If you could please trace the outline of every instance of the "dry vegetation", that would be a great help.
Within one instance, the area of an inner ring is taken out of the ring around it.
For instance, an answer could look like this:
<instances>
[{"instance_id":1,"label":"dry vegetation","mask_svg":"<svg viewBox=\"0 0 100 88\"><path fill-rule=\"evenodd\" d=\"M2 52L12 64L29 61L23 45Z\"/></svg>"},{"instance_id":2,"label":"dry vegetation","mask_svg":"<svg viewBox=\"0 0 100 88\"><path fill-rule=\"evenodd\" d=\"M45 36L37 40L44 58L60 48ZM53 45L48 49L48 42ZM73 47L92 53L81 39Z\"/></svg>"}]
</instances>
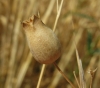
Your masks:
<instances>
[{"instance_id":1,"label":"dry vegetation","mask_svg":"<svg viewBox=\"0 0 100 88\"><path fill-rule=\"evenodd\" d=\"M59 18L55 33L56 33L61 43L62 47L62 54L60 58L56 62L61 69L75 86L77 88L78 88L77 79L81 79L80 80L79 88L100 88L100 54L100 4L100 0L64 0L63 6L61 12L60 18ZM51 28L53 29L54 24L57 13L57 4L56 0L0 0L0 88L36 88L37 83L39 78L39 75L41 70L42 64L41 64L34 60L29 50L24 32L23 33L21 22L34 14L36 14L39 10L41 18L45 24L46 24ZM42 80L40 87L41 88L71 88L70 84L69 84L56 69L52 64L50 65L46 65ZM75 55L75 48L74 43L75 43L77 47ZM81 78L85 75L85 81ZM58 0L58 4L60 5L61 0ZM77 58L81 57L81 61ZM77 64L77 60L78 60L78 66ZM84 68L84 73L83 75L83 70ZM83 69L82 67L82 63L83 65ZM73 75L73 71L75 71L74 73ZM86 87L82 87L86 85ZM77 52L78 49L78 54Z\"/></svg>"}]
</instances>

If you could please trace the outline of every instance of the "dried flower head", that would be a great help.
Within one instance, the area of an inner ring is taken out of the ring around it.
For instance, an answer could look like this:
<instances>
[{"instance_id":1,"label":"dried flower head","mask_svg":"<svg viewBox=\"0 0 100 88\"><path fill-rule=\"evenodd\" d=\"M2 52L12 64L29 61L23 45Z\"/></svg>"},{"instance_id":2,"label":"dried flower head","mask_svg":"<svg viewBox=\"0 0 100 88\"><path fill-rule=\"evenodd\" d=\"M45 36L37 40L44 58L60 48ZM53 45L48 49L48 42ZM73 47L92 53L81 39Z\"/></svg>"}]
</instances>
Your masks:
<instances>
[{"instance_id":1,"label":"dried flower head","mask_svg":"<svg viewBox=\"0 0 100 88\"><path fill-rule=\"evenodd\" d=\"M60 43L58 39L52 30L43 23L40 18L34 15L35 16L32 16L29 20L23 21L23 28L25 32L27 39L30 50L34 58L39 62L45 64L50 64L52 63L60 57L60 53L61 53L60 49L61 47Z\"/></svg>"}]
</instances>

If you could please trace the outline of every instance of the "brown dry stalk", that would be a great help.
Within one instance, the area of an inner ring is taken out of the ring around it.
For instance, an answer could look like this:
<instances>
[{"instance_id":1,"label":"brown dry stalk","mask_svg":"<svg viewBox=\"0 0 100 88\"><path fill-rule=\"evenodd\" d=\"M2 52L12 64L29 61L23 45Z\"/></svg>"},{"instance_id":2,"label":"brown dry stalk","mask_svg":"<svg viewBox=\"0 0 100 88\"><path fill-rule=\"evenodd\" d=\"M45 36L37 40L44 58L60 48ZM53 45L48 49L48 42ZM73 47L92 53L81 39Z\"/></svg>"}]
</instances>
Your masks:
<instances>
[{"instance_id":1,"label":"brown dry stalk","mask_svg":"<svg viewBox=\"0 0 100 88\"><path fill-rule=\"evenodd\" d=\"M57 65L55 62L53 63L54 65L57 69L67 81L72 87L72 88L76 88L75 87L67 77L61 70Z\"/></svg>"}]
</instances>

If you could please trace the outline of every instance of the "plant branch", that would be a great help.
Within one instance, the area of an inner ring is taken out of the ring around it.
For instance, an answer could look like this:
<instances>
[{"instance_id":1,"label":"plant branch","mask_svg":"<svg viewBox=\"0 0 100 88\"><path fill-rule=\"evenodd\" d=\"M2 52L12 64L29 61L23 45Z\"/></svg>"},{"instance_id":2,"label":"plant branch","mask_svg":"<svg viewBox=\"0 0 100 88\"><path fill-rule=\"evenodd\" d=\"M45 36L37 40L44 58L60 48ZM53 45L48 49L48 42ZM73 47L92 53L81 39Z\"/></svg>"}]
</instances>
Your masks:
<instances>
[{"instance_id":1,"label":"plant branch","mask_svg":"<svg viewBox=\"0 0 100 88\"><path fill-rule=\"evenodd\" d=\"M57 69L62 75L66 80L72 87L72 88L76 88L75 87L71 82L61 70L57 65L55 62L53 63L54 65Z\"/></svg>"}]
</instances>

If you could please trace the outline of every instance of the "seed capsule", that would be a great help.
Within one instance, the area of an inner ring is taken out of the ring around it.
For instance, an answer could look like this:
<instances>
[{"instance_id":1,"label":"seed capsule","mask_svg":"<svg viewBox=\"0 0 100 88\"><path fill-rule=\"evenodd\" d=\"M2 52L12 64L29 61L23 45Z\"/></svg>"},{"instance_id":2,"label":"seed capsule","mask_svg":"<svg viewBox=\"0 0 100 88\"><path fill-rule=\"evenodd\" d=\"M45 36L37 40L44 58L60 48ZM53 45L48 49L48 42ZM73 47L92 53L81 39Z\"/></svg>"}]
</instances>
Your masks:
<instances>
[{"instance_id":1,"label":"seed capsule","mask_svg":"<svg viewBox=\"0 0 100 88\"><path fill-rule=\"evenodd\" d=\"M60 57L60 53L61 53L60 49L61 47L60 43L58 39L52 30L44 24L41 20L41 19L36 16L32 16L29 20L23 21L23 28L25 31L25 32L27 39L30 50L34 58L39 62L43 64L50 64L52 63Z\"/></svg>"}]
</instances>

